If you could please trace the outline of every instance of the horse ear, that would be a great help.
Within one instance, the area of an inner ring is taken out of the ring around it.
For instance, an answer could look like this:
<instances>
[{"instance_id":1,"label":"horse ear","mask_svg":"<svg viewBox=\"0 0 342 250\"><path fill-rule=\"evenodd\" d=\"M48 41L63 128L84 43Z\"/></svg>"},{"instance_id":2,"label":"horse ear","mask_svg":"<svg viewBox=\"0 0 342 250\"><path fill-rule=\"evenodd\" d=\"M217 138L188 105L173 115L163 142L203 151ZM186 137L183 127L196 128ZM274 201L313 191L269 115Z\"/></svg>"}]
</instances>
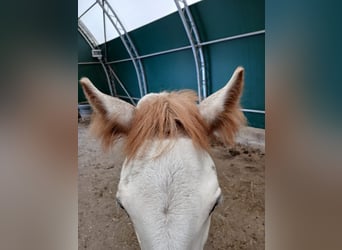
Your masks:
<instances>
[{"instance_id":1,"label":"horse ear","mask_svg":"<svg viewBox=\"0 0 342 250\"><path fill-rule=\"evenodd\" d=\"M122 135L127 134L131 126L133 115L135 108L134 106L117 98L107 95L99 91L88 78L84 77L80 79L80 84L82 85L83 91L86 97L94 111L94 115L91 122L91 129L93 133L102 139L103 145L107 149L115 139Z\"/></svg>"},{"instance_id":2,"label":"horse ear","mask_svg":"<svg viewBox=\"0 0 342 250\"><path fill-rule=\"evenodd\" d=\"M241 98L244 82L244 70L242 67L238 67L234 72L231 78L225 86L208 97L199 104L199 109L200 113L209 126L209 134L213 136L214 135L218 135L218 137L223 143L228 144L234 144L235 135L238 131L240 127L246 123L246 119L243 114L240 107L240 96Z\"/></svg>"}]
</instances>

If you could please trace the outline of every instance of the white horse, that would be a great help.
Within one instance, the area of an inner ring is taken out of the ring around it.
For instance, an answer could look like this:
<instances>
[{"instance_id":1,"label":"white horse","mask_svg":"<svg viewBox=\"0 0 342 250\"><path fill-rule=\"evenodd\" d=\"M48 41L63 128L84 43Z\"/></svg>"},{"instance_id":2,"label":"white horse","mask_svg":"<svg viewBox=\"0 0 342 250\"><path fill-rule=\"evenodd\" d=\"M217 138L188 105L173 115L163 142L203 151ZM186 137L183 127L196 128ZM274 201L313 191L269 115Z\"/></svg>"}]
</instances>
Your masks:
<instances>
[{"instance_id":1,"label":"white horse","mask_svg":"<svg viewBox=\"0 0 342 250\"><path fill-rule=\"evenodd\" d=\"M244 82L244 71L243 67L238 67L229 81L224 87L213 94L197 105L197 95L192 91L184 91L167 93L149 94L143 97L135 107L117 98L102 94L86 77L80 80L84 92L94 111L91 126L92 131L100 138L105 148L109 148L115 141L121 137L125 138L125 156L116 198L120 206L125 209L133 224L141 248L147 250L183 250L202 249L207 239L212 213L222 196L218 181L214 163L208 152L209 148L210 137L214 136L227 144L233 143L235 135L241 125L246 121L239 104Z\"/></svg>"}]
</instances>

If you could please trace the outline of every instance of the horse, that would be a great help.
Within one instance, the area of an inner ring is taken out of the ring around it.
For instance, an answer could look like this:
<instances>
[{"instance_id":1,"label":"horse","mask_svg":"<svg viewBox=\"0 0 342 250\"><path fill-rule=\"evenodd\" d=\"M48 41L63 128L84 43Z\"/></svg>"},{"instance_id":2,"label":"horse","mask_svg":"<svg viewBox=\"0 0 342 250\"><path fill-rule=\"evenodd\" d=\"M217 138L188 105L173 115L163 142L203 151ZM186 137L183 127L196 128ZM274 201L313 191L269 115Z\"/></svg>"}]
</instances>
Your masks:
<instances>
[{"instance_id":1,"label":"horse","mask_svg":"<svg viewBox=\"0 0 342 250\"><path fill-rule=\"evenodd\" d=\"M240 103L244 82L244 67L237 67L226 85L199 103L195 91L188 90L147 94L134 106L120 99L105 94L99 91L88 78L84 77L79 80L87 99L94 110L89 129L101 140L105 152L119 140L123 138L124 144L123 150L125 158L122 166L116 199L117 203L125 210L133 224L140 247L144 250L193 250L203 249L208 237L212 213L222 199L222 192L219 186L215 165L210 155L210 141L215 138L228 145L233 144L236 133L245 124L246 119L241 110Z\"/></svg>"}]
</instances>

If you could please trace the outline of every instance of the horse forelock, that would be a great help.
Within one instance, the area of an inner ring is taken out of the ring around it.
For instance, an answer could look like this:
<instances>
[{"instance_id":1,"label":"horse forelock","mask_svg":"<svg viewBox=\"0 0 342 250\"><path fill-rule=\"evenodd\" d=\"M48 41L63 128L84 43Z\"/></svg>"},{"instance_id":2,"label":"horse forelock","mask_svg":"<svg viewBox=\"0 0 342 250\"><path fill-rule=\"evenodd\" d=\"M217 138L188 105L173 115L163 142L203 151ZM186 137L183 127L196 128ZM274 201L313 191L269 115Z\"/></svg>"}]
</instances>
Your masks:
<instances>
[{"instance_id":1,"label":"horse forelock","mask_svg":"<svg viewBox=\"0 0 342 250\"><path fill-rule=\"evenodd\" d=\"M174 139L183 136L191 138L195 146L203 149L208 150L209 146L208 127L206 123L201 116L196 103L197 99L196 93L187 89L186 91L171 92L169 93L165 92L149 96L145 98L140 102L135 110L131 124L126 139L125 152L128 159L132 159L136 156L138 151L142 153L153 139L157 139L161 140L166 139L171 139L170 142ZM160 149L160 154L168 148L166 147Z\"/></svg>"}]
</instances>

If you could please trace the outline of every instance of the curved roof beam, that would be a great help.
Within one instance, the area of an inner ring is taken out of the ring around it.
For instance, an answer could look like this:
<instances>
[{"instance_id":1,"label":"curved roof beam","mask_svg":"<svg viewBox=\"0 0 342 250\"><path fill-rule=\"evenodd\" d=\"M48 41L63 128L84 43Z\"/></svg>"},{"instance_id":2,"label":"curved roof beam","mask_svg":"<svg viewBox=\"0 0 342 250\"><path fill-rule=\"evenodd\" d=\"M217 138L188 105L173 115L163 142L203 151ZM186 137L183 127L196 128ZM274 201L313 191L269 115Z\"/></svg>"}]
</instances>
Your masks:
<instances>
[{"instance_id":1,"label":"curved roof beam","mask_svg":"<svg viewBox=\"0 0 342 250\"><path fill-rule=\"evenodd\" d=\"M199 101L203 100L207 95L207 86L206 73L205 62L201 43L198 32L186 0L174 0L187 35L193 52L195 63L198 89L198 93Z\"/></svg>"},{"instance_id":2,"label":"curved roof beam","mask_svg":"<svg viewBox=\"0 0 342 250\"><path fill-rule=\"evenodd\" d=\"M79 19L78 22L78 30L80 33L85 39L89 45L92 49L97 49L99 44L96 39L89 30L83 22L83 21Z\"/></svg>"},{"instance_id":3,"label":"curved roof beam","mask_svg":"<svg viewBox=\"0 0 342 250\"><path fill-rule=\"evenodd\" d=\"M143 97L146 93L147 95L147 89L144 70L143 66L136 49L132 41L125 28L110 4L107 0L97 0L97 2L104 12L116 30L120 37L120 38L124 45L132 61L137 75L140 92L141 97ZM104 7L107 6L108 10Z\"/></svg>"},{"instance_id":4,"label":"curved roof beam","mask_svg":"<svg viewBox=\"0 0 342 250\"><path fill-rule=\"evenodd\" d=\"M110 65L105 63L106 59L107 58L98 58L99 61L101 65L102 66L106 76L110 92L110 94L114 97L112 84L110 76L113 76L115 79L119 84L124 91L127 96L134 105L136 105L136 103L118 77L114 71L110 66ZM83 37L91 48L92 50L98 48L98 46L96 40L89 31L86 27L81 20L79 20L78 25L78 30L79 32ZM115 90L115 88L114 87L114 92L117 92ZM109 70L109 75L108 73Z\"/></svg>"}]
</instances>

